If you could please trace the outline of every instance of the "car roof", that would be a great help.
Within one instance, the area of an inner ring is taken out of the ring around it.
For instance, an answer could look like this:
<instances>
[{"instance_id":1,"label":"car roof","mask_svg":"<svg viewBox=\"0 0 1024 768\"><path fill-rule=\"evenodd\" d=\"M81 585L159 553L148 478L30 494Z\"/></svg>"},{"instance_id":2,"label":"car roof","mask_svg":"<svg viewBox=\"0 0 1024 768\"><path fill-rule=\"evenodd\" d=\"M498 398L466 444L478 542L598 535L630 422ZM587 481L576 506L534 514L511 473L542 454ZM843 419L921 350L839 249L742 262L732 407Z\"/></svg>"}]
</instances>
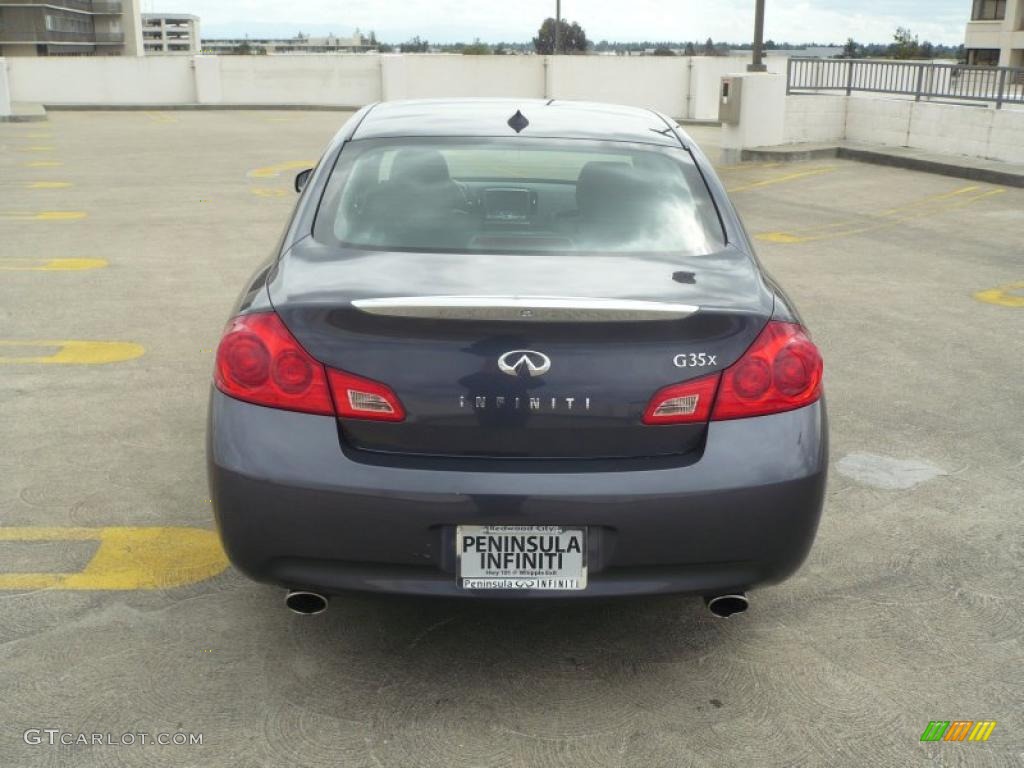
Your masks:
<instances>
[{"instance_id":1,"label":"car roof","mask_svg":"<svg viewBox=\"0 0 1024 768\"><path fill-rule=\"evenodd\" d=\"M588 102L547 99L424 99L386 102L374 105L366 114L352 136L352 140L402 137L513 137L518 134L508 123L518 111L530 122L518 135L525 137L540 138L605 140L654 144L680 148L682 134L674 122L651 110L635 107Z\"/></svg>"}]
</instances>

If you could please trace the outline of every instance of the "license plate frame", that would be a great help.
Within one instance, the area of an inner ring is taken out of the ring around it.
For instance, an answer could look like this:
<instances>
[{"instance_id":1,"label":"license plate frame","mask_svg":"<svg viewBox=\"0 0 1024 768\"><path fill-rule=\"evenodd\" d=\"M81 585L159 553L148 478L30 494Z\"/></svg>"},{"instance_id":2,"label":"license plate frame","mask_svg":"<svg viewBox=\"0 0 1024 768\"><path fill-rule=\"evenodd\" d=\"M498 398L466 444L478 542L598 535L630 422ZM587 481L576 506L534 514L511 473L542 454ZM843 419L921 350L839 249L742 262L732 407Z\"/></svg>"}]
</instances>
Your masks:
<instances>
[{"instance_id":1,"label":"license plate frame","mask_svg":"<svg viewBox=\"0 0 1024 768\"><path fill-rule=\"evenodd\" d=\"M458 587L465 590L552 591L576 592L587 589L587 528L583 526L530 526L476 525L456 525L455 535L456 579ZM499 567L508 562L510 567ZM486 556L495 555L498 559Z\"/></svg>"}]
</instances>

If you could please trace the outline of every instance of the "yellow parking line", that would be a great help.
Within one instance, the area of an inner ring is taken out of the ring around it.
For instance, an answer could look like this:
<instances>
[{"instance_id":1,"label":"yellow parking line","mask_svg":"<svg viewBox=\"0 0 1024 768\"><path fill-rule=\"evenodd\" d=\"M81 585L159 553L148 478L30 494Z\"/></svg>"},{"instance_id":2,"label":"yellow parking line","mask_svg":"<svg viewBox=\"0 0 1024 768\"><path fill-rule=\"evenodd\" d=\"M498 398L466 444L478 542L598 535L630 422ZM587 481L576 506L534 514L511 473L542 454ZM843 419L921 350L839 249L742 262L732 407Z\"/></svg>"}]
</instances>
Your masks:
<instances>
[{"instance_id":1,"label":"yellow parking line","mask_svg":"<svg viewBox=\"0 0 1024 768\"><path fill-rule=\"evenodd\" d=\"M24 258L0 258L0 271L81 271L102 268L108 266L108 260L97 258L44 258L40 259Z\"/></svg>"},{"instance_id":2,"label":"yellow parking line","mask_svg":"<svg viewBox=\"0 0 1024 768\"><path fill-rule=\"evenodd\" d=\"M930 196L906 205L888 209L874 215L874 220L866 224L856 220L846 220L824 226L786 232L770 232L757 235L758 240L779 244L798 244L848 236L880 230L900 223L927 218L973 204L977 202L1007 192L1002 187L982 192L979 186L969 186L949 192Z\"/></svg>"},{"instance_id":3,"label":"yellow parking line","mask_svg":"<svg viewBox=\"0 0 1024 768\"><path fill-rule=\"evenodd\" d=\"M159 123L174 123L178 122L178 118L165 112L153 111L145 111L144 113L151 121Z\"/></svg>"},{"instance_id":4,"label":"yellow parking line","mask_svg":"<svg viewBox=\"0 0 1024 768\"><path fill-rule=\"evenodd\" d=\"M1024 281L1021 281L1000 286L975 293L974 296L977 300L999 306L1015 308L1024 308Z\"/></svg>"},{"instance_id":5,"label":"yellow parking line","mask_svg":"<svg viewBox=\"0 0 1024 768\"><path fill-rule=\"evenodd\" d=\"M0 211L0 220L6 219L10 220L27 221L56 221L79 220L87 217L87 213L80 211L48 211L36 212L14 211Z\"/></svg>"},{"instance_id":6,"label":"yellow parking line","mask_svg":"<svg viewBox=\"0 0 1024 768\"><path fill-rule=\"evenodd\" d=\"M252 178L273 178L279 176L283 171L294 170L300 170L312 167L316 165L316 161L304 160L293 160L250 170L247 175Z\"/></svg>"},{"instance_id":7,"label":"yellow parking line","mask_svg":"<svg viewBox=\"0 0 1024 768\"><path fill-rule=\"evenodd\" d=\"M39 160L37 161L29 161L23 164L26 168L45 168L62 167L63 163L59 161L45 160Z\"/></svg>"},{"instance_id":8,"label":"yellow parking line","mask_svg":"<svg viewBox=\"0 0 1024 768\"><path fill-rule=\"evenodd\" d=\"M829 166L810 169L760 181L750 183L727 190L731 193L742 192L774 185L791 182L799 179L821 175L827 173L833 172L836 167Z\"/></svg>"},{"instance_id":9,"label":"yellow parking line","mask_svg":"<svg viewBox=\"0 0 1024 768\"><path fill-rule=\"evenodd\" d=\"M282 197L286 195L286 190L278 188L258 187L253 187L249 189L253 195L264 197Z\"/></svg>"},{"instance_id":10,"label":"yellow parking line","mask_svg":"<svg viewBox=\"0 0 1024 768\"><path fill-rule=\"evenodd\" d=\"M715 166L715 170L719 172L746 171L752 171L775 168L784 165L780 162L764 163L755 163L744 163L720 166Z\"/></svg>"},{"instance_id":11,"label":"yellow parking line","mask_svg":"<svg viewBox=\"0 0 1024 768\"><path fill-rule=\"evenodd\" d=\"M0 364L79 364L83 365L104 364L126 361L142 356L146 350L140 344L129 342L66 340L0 340ZM14 356L13 352L9 355L4 354L5 347L14 350L25 348L56 347L57 351L49 355Z\"/></svg>"},{"instance_id":12,"label":"yellow parking line","mask_svg":"<svg viewBox=\"0 0 1024 768\"><path fill-rule=\"evenodd\" d=\"M55 150L53 146L45 145L34 145L32 146L24 147L20 147L17 151L24 152L47 152Z\"/></svg>"},{"instance_id":13,"label":"yellow parking line","mask_svg":"<svg viewBox=\"0 0 1024 768\"><path fill-rule=\"evenodd\" d=\"M62 189L72 187L72 182L56 181L36 181L34 182L29 182L26 186L30 189L35 189L39 190L44 189Z\"/></svg>"},{"instance_id":14,"label":"yellow parking line","mask_svg":"<svg viewBox=\"0 0 1024 768\"><path fill-rule=\"evenodd\" d=\"M133 590L164 589L192 584L218 575L228 567L228 561L214 531L191 527L115 527L98 528L0 527L0 541L21 542L56 541L99 541L99 547L83 570L69 573L0 573L0 589Z\"/></svg>"}]
</instances>

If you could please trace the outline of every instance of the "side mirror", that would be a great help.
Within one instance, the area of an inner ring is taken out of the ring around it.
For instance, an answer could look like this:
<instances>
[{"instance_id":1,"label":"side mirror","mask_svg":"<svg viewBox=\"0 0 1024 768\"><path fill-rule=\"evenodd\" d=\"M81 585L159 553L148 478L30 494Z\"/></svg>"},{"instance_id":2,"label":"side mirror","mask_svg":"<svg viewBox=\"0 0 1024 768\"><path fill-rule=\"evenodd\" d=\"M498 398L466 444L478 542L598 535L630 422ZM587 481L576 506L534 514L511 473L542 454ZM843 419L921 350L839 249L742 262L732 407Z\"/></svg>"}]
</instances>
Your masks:
<instances>
[{"instance_id":1,"label":"side mirror","mask_svg":"<svg viewBox=\"0 0 1024 768\"><path fill-rule=\"evenodd\" d=\"M296 175L294 184L296 192L301 192L308 181L314 169L310 168L301 171Z\"/></svg>"}]
</instances>

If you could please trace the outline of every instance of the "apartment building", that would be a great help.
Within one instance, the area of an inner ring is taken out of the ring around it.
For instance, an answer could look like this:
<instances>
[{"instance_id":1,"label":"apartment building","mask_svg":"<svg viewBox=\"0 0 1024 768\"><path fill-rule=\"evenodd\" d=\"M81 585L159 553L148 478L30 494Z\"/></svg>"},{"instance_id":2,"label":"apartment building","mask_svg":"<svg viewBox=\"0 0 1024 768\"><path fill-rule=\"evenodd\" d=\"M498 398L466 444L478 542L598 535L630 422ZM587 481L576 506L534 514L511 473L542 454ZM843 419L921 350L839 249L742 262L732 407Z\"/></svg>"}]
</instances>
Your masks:
<instances>
[{"instance_id":1,"label":"apartment building","mask_svg":"<svg viewBox=\"0 0 1024 768\"><path fill-rule=\"evenodd\" d=\"M139 9L139 0L19 0L0 0L0 56L91 55L142 55Z\"/></svg>"},{"instance_id":2,"label":"apartment building","mask_svg":"<svg viewBox=\"0 0 1024 768\"><path fill-rule=\"evenodd\" d=\"M202 44L203 53L212 54L254 53L265 54L339 53L365 52L373 49L374 45L371 40L356 32L350 37L340 37L336 35L330 35L323 37L314 37L300 34L291 38L256 38L210 39L204 40Z\"/></svg>"},{"instance_id":3,"label":"apartment building","mask_svg":"<svg viewBox=\"0 0 1024 768\"><path fill-rule=\"evenodd\" d=\"M1024 68L1024 0L973 0L971 21L967 24L965 45L968 63L974 65L1007 66Z\"/></svg>"},{"instance_id":4,"label":"apartment building","mask_svg":"<svg viewBox=\"0 0 1024 768\"><path fill-rule=\"evenodd\" d=\"M188 14L143 13L141 17L143 42L145 54L169 53L196 53L200 52L199 17Z\"/></svg>"}]
</instances>

